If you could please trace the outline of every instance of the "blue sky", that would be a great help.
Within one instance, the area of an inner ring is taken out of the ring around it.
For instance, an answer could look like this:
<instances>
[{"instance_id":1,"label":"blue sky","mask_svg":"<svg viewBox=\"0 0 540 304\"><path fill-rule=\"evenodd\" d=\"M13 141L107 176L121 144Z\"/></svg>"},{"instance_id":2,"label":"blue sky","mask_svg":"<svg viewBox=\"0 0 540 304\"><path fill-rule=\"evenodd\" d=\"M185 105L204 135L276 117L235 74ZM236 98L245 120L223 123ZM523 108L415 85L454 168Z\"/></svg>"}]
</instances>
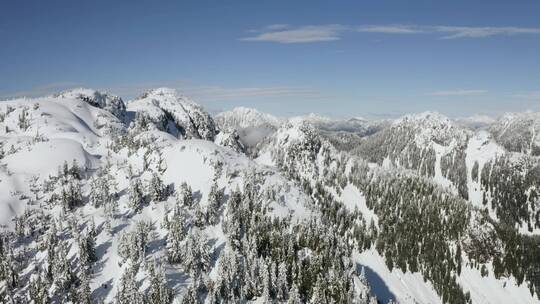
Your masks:
<instances>
[{"instance_id":1,"label":"blue sky","mask_svg":"<svg viewBox=\"0 0 540 304\"><path fill-rule=\"evenodd\" d=\"M176 88L214 112L242 105L285 116L313 112L334 116L388 117L434 109L451 117L479 114L497 115L507 111L540 110L540 1L351 1L29 1L2 1L0 8L0 92L1 98L42 95L73 87L88 87L105 90L129 99L152 87L165 86Z\"/></svg>"}]
</instances>

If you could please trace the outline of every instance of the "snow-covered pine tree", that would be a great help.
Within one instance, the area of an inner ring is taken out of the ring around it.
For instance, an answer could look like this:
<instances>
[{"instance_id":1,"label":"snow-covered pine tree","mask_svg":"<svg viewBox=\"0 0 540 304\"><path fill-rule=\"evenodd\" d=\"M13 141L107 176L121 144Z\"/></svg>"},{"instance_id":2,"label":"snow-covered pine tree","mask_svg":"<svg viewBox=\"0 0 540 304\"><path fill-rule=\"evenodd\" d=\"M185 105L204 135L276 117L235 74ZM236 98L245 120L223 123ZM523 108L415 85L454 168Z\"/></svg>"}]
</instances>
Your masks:
<instances>
[{"instance_id":1,"label":"snow-covered pine tree","mask_svg":"<svg viewBox=\"0 0 540 304\"><path fill-rule=\"evenodd\" d=\"M242 291L243 279L243 275L244 271L241 259L231 246L226 246L223 250L218 263L218 273L215 283L214 281L213 298L224 300L230 303L236 303L244 300L244 296Z\"/></svg>"},{"instance_id":2,"label":"snow-covered pine tree","mask_svg":"<svg viewBox=\"0 0 540 304\"><path fill-rule=\"evenodd\" d=\"M277 290L277 296L278 300L282 301L286 301L287 295L289 289L287 275L287 266L285 262L281 262L278 267L278 274L276 286Z\"/></svg>"},{"instance_id":3,"label":"snow-covered pine tree","mask_svg":"<svg viewBox=\"0 0 540 304\"><path fill-rule=\"evenodd\" d=\"M15 258L14 259L14 254L12 250L9 250L2 255L0 261L0 281L2 280L6 283L6 288L10 291L14 289L19 286L19 270L18 264Z\"/></svg>"},{"instance_id":4,"label":"snow-covered pine tree","mask_svg":"<svg viewBox=\"0 0 540 304\"><path fill-rule=\"evenodd\" d=\"M262 294L263 300L267 303L273 302L272 291L272 285L270 271L270 266L266 263L268 262L264 261L261 268L262 269L261 274L261 279L263 283L263 289ZM261 261L263 261L262 258Z\"/></svg>"},{"instance_id":5,"label":"snow-covered pine tree","mask_svg":"<svg viewBox=\"0 0 540 304\"><path fill-rule=\"evenodd\" d=\"M142 207L145 203L145 199L141 182L139 179L133 179L130 184L129 191L129 195L128 202L129 200L129 205L132 209L134 212L138 212Z\"/></svg>"},{"instance_id":6,"label":"snow-covered pine tree","mask_svg":"<svg viewBox=\"0 0 540 304\"><path fill-rule=\"evenodd\" d=\"M34 274L30 280L28 287L27 300L35 304L50 304L50 298L48 294L49 285L44 275L41 271L36 274Z\"/></svg>"},{"instance_id":7,"label":"snow-covered pine tree","mask_svg":"<svg viewBox=\"0 0 540 304\"><path fill-rule=\"evenodd\" d=\"M168 286L164 270L154 262L150 264L148 271L150 276L150 289L148 293L145 298L145 304L168 304L172 303L173 299L173 290Z\"/></svg>"},{"instance_id":8,"label":"snow-covered pine tree","mask_svg":"<svg viewBox=\"0 0 540 304\"><path fill-rule=\"evenodd\" d=\"M65 185L62 185L60 197L60 202L62 207L64 211L70 211L77 207L82 205L82 194L80 181L76 179L69 179Z\"/></svg>"},{"instance_id":9,"label":"snow-covered pine tree","mask_svg":"<svg viewBox=\"0 0 540 304\"><path fill-rule=\"evenodd\" d=\"M135 279L136 271L133 267L127 267L124 272L122 276L118 285L117 292L115 298L115 304L144 304L144 298L142 294L139 290Z\"/></svg>"},{"instance_id":10,"label":"snow-covered pine tree","mask_svg":"<svg viewBox=\"0 0 540 304\"><path fill-rule=\"evenodd\" d=\"M303 302L301 298L298 287L297 287L296 283L293 283L288 293L289 295L287 302L289 304L302 304Z\"/></svg>"},{"instance_id":11,"label":"snow-covered pine tree","mask_svg":"<svg viewBox=\"0 0 540 304\"><path fill-rule=\"evenodd\" d=\"M322 304L327 303L327 300L325 294L325 284L322 275L319 275L315 284L312 291L309 303L312 304Z\"/></svg>"},{"instance_id":12,"label":"snow-covered pine tree","mask_svg":"<svg viewBox=\"0 0 540 304\"><path fill-rule=\"evenodd\" d=\"M122 233L119 238L118 251L119 256L122 258L122 263L129 259L133 267L140 265L140 263L144 261L149 241L155 237L153 236L154 228L152 222L142 221L135 222L135 228L131 231Z\"/></svg>"},{"instance_id":13,"label":"snow-covered pine tree","mask_svg":"<svg viewBox=\"0 0 540 304\"><path fill-rule=\"evenodd\" d=\"M169 222L168 226L167 245L167 253L168 259L170 263L182 263L182 253L184 247L182 243L185 237L186 233L186 217L184 209L180 207L175 208L172 218Z\"/></svg>"},{"instance_id":14,"label":"snow-covered pine tree","mask_svg":"<svg viewBox=\"0 0 540 304\"><path fill-rule=\"evenodd\" d=\"M206 216L206 222L211 225L216 225L219 221L220 210L223 198L223 189L218 188L217 181L212 184L208 198L208 202Z\"/></svg>"},{"instance_id":15,"label":"snow-covered pine tree","mask_svg":"<svg viewBox=\"0 0 540 304\"><path fill-rule=\"evenodd\" d=\"M92 290L91 292L89 278L85 272L83 272L81 278L77 292L77 298L76 302L82 304L92 304L93 302L91 296Z\"/></svg>"},{"instance_id":16,"label":"snow-covered pine tree","mask_svg":"<svg viewBox=\"0 0 540 304\"><path fill-rule=\"evenodd\" d=\"M205 273L209 270L210 264L210 248L207 241L205 234L201 232L198 228L192 228L188 233L182 255L182 263L185 269L190 275L194 279L198 278L201 274Z\"/></svg>"},{"instance_id":17,"label":"snow-covered pine tree","mask_svg":"<svg viewBox=\"0 0 540 304\"><path fill-rule=\"evenodd\" d=\"M193 195L191 187L185 182L183 182L180 186L180 188L177 194L177 199L183 206L190 207L193 205Z\"/></svg>"},{"instance_id":18,"label":"snow-covered pine tree","mask_svg":"<svg viewBox=\"0 0 540 304\"><path fill-rule=\"evenodd\" d=\"M167 191L167 187L164 184L158 173L154 172L150 180L147 188L151 198L153 202L158 202L166 200L168 195Z\"/></svg>"},{"instance_id":19,"label":"snow-covered pine tree","mask_svg":"<svg viewBox=\"0 0 540 304\"><path fill-rule=\"evenodd\" d=\"M97 261L97 256L95 250L95 238L91 232L84 233L86 234L81 234L78 240L79 254L79 258L81 263L87 270L95 262Z\"/></svg>"},{"instance_id":20,"label":"snow-covered pine tree","mask_svg":"<svg viewBox=\"0 0 540 304\"><path fill-rule=\"evenodd\" d=\"M185 293L182 298L181 302L179 303L184 304L196 304L200 303L200 301L198 295L198 282L195 280L191 280ZM208 302L212 303L212 299L209 299ZM211 295L208 297L211 298Z\"/></svg>"},{"instance_id":21,"label":"snow-covered pine tree","mask_svg":"<svg viewBox=\"0 0 540 304\"><path fill-rule=\"evenodd\" d=\"M39 176L32 176L29 181L29 183L30 191L34 194L36 202L37 201L39 200L39 193L41 190L41 188L39 182Z\"/></svg>"},{"instance_id":22,"label":"snow-covered pine tree","mask_svg":"<svg viewBox=\"0 0 540 304\"><path fill-rule=\"evenodd\" d=\"M71 265L67 256L67 249L65 241L62 241L58 243L56 251L56 255L53 261L52 276L52 281L62 290L71 290L72 285L76 282L76 277L71 267Z\"/></svg>"}]
</instances>

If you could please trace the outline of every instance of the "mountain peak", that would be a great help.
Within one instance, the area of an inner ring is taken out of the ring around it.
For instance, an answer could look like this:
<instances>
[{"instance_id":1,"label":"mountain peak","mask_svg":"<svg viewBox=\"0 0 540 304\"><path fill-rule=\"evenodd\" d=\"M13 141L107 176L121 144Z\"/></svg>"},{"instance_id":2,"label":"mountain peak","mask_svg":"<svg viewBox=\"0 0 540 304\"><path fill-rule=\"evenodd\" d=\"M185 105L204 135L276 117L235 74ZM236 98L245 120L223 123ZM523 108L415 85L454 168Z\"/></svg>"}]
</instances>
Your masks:
<instances>
[{"instance_id":1,"label":"mountain peak","mask_svg":"<svg viewBox=\"0 0 540 304\"><path fill-rule=\"evenodd\" d=\"M110 112L114 115L119 118L123 118L126 113L126 107L124 101L120 97L105 92L101 92L97 90L86 88L77 88L75 89L67 90L52 96L65 99L78 99L83 101L91 105L99 108L104 109Z\"/></svg>"},{"instance_id":2,"label":"mountain peak","mask_svg":"<svg viewBox=\"0 0 540 304\"><path fill-rule=\"evenodd\" d=\"M394 124L413 123L421 123L425 125L453 125L450 119L444 115L438 112L432 111L426 111L421 113L413 114L409 114L402 117L396 120Z\"/></svg>"}]
</instances>

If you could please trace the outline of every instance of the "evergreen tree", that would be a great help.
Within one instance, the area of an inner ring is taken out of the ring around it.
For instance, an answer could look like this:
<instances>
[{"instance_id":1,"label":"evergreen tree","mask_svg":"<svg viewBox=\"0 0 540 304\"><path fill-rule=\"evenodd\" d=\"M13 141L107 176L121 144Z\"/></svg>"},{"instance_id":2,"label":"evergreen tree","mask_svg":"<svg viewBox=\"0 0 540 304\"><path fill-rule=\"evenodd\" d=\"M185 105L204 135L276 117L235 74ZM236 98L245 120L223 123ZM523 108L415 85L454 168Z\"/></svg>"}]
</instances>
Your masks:
<instances>
[{"instance_id":1,"label":"evergreen tree","mask_svg":"<svg viewBox=\"0 0 540 304\"><path fill-rule=\"evenodd\" d=\"M139 179L134 179L131 183L129 189L129 205L132 209L133 211L138 212L142 207L145 203L145 201L142 184L141 183Z\"/></svg>"},{"instance_id":2,"label":"evergreen tree","mask_svg":"<svg viewBox=\"0 0 540 304\"><path fill-rule=\"evenodd\" d=\"M192 280L188 286L187 290L183 296L181 302L181 304L196 304L200 303L198 295L198 281L194 280ZM210 300L209 301L210 303L214 303L214 301ZM210 295L209 298L211 297Z\"/></svg>"},{"instance_id":3,"label":"evergreen tree","mask_svg":"<svg viewBox=\"0 0 540 304\"><path fill-rule=\"evenodd\" d=\"M144 299L143 295L139 292L137 284L135 280L136 270L132 267L128 267L124 272L122 276L118 285L117 293L115 297L115 304L144 304Z\"/></svg>"},{"instance_id":4,"label":"evergreen tree","mask_svg":"<svg viewBox=\"0 0 540 304\"><path fill-rule=\"evenodd\" d=\"M172 218L169 224L169 232L167 236L167 253L168 259L170 263L178 263L182 262L182 253L184 247L182 243L186 234L186 225L185 227L186 220L185 211L181 208L176 208Z\"/></svg>"},{"instance_id":5,"label":"evergreen tree","mask_svg":"<svg viewBox=\"0 0 540 304\"><path fill-rule=\"evenodd\" d=\"M173 299L173 293L172 289L168 287L166 279L165 274L162 267L158 266L154 263L152 263L149 268L150 280L150 290L146 298L145 304L168 304L172 303Z\"/></svg>"},{"instance_id":6,"label":"evergreen tree","mask_svg":"<svg viewBox=\"0 0 540 304\"><path fill-rule=\"evenodd\" d=\"M81 235L78 240L79 250L79 258L81 263L84 267L88 269L93 263L97 261L97 256L95 250L95 238L91 232Z\"/></svg>"},{"instance_id":7,"label":"evergreen tree","mask_svg":"<svg viewBox=\"0 0 540 304\"><path fill-rule=\"evenodd\" d=\"M286 300L288 289L289 291L287 276L287 266L284 261L279 264L278 271L278 276L276 285L277 291L277 296L278 300L282 301Z\"/></svg>"},{"instance_id":8,"label":"evergreen tree","mask_svg":"<svg viewBox=\"0 0 540 304\"><path fill-rule=\"evenodd\" d=\"M71 179L68 180L66 185L62 186L60 197L62 207L64 211L69 211L74 209L74 208L82 205L82 196L81 185L78 180Z\"/></svg>"},{"instance_id":9,"label":"evergreen tree","mask_svg":"<svg viewBox=\"0 0 540 304\"><path fill-rule=\"evenodd\" d=\"M198 278L202 273L206 273L209 269L210 265L210 248L207 241L206 236L202 233L196 228L192 228L189 232L187 236L182 257L182 263L187 272L188 272L193 279Z\"/></svg>"},{"instance_id":10,"label":"evergreen tree","mask_svg":"<svg viewBox=\"0 0 540 304\"><path fill-rule=\"evenodd\" d=\"M289 297L287 303L290 304L302 304L303 302L301 299L301 297L297 286L294 282L289 291Z\"/></svg>"},{"instance_id":11,"label":"evergreen tree","mask_svg":"<svg viewBox=\"0 0 540 304\"><path fill-rule=\"evenodd\" d=\"M193 205L193 196L191 187L185 182L184 182L180 185L180 189L178 193L178 200L183 206L190 207Z\"/></svg>"},{"instance_id":12,"label":"evergreen tree","mask_svg":"<svg viewBox=\"0 0 540 304\"><path fill-rule=\"evenodd\" d=\"M46 304L50 303L50 298L48 294L49 285L41 272L37 273L30 280L28 287L28 298L27 300L32 302L35 304Z\"/></svg>"},{"instance_id":13,"label":"evergreen tree","mask_svg":"<svg viewBox=\"0 0 540 304\"><path fill-rule=\"evenodd\" d=\"M82 304L92 304L91 293L90 285L89 284L89 280L86 274L83 272L78 290L77 298L76 302Z\"/></svg>"},{"instance_id":14,"label":"evergreen tree","mask_svg":"<svg viewBox=\"0 0 540 304\"><path fill-rule=\"evenodd\" d=\"M220 208L222 203L223 195L223 190L218 188L217 184L218 183L214 182L209 193L207 209L206 220L207 223L213 225L217 224L219 221Z\"/></svg>"},{"instance_id":15,"label":"evergreen tree","mask_svg":"<svg viewBox=\"0 0 540 304\"><path fill-rule=\"evenodd\" d=\"M243 266L236 252L231 247L227 246L221 255L218 264L218 275L215 283L214 284L213 296L217 299L221 299L231 303L241 302L244 298L242 293L243 277Z\"/></svg>"},{"instance_id":16,"label":"evergreen tree","mask_svg":"<svg viewBox=\"0 0 540 304\"><path fill-rule=\"evenodd\" d=\"M314 304L322 304L327 303L327 300L325 294L325 284L321 275L319 275L316 282L314 287L313 288L311 296L310 301L309 303Z\"/></svg>"},{"instance_id":17,"label":"evergreen tree","mask_svg":"<svg viewBox=\"0 0 540 304\"><path fill-rule=\"evenodd\" d=\"M162 180L158 174L154 172L152 175L152 177L149 182L148 187L149 192L152 200L155 202L163 201L167 199L167 190Z\"/></svg>"},{"instance_id":18,"label":"evergreen tree","mask_svg":"<svg viewBox=\"0 0 540 304\"><path fill-rule=\"evenodd\" d=\"M52 273L53 273L52 278L53 282L63 290L70 290L76 281L76 277L72 270L71 265L67 256L67 246L64 240L57 245L58 248L54 260L51 260L53 268Z\"/></svg>"}]
</instances>

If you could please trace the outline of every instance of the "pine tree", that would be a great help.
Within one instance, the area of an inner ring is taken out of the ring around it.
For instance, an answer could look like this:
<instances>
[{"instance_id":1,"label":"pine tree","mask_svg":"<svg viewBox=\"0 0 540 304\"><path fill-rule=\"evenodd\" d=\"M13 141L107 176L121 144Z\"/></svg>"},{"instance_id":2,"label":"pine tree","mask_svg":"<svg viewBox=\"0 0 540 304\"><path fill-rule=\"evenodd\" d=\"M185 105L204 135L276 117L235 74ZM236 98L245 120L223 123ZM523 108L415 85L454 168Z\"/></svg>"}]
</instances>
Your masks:
<instances>
[{"instance_id":1,"label":"pine tree","mask_svg":"<svg viewBox=\"0 0 540 304\"><path fill-rule=\"evenodd\" d=\"M241 261L232 247L228 246L223 250L218 263L218 274L216 282L214 284L213 296L217 299L221 299L231 303L241 302L243 299L242 289L243 281L243 273L244 273Z\"/></svg>"},{"instance_id":2,"label":"pine tree","mask_svg":"<svg viewBox=\"0 0 540 304\"><path fill-rule=\"evenodd\" d=\"M128 267L124 272L122 276L118 285L117 293L115 297L115 304L143 304L144 300L143 295L139 292L137 284L135 278L136 272L133 267Z\"/></svg>"},{"instance_id":3,"label":"pine tree","mask_svg":"<svg viewBox=\"0 0 540 304\"><path fill-rule=\"evenodd\" d=\"M279 264L278 271L278 275L276 287L277 289L277 296L278 300L282 301L286 300L289 287L288 288L287 271L287 266L284 261Z\"/></svg>"},{"instance_id":4,"label":"pine tree","mask_svg":"<svg viewBox=\"0 0 540 304\"><path fill-rule=\"evenodd\" d=\"M8 290L13 290L19 286L19 277L18 264L13 256L13 251L10 251L0 257L0 280L5 280Z\"/></svg>"},{"instance_id":5,"label":"pine tree","mask_svg":"<svg viewBox=\"0 0 540 304\"><path fill-rule=\"evenodd\" d=\"M80 261L84 267L89 268L93 263L97 261L97 258L95 250L95 237L90 232L81 235L78 240L79 244L79 257Z\"/></svg>"},{"instance_id":6,"label":"pine tree","mask_svg":"<svg viewBox=\"0 0 540 304\"><path fill-rule=\"evenodd\" d=\"M223 197L223 190L218 189L217 183L215 181L209 193L207 209L206 220L207 223L213 225L217 224L219 221L219 217L220 209Z\"/></svg>"},{"instance_id":7,"label":"pine tree","mask_svg":"<svg viewBox=\"0 0 540 304\"><path fill-rule=\"evenodd\" d=\"M195 304L200 303L198 295L198 281L194 280L192 280L188 286L187 290L182 298L181 303L182 304ZM213 303L213 300L209 300L210 303ZM209 299L211 296L210 294Z\"/></svg>"},{"instance_id":8,"label":"pine tree","mask_svg":"<svg viewBox=\"0 0 540 304\"><path fill-rule=\"evenodd\" d=\"M28 111L28 110L25 106L22 110L22 111L19 116L18 123L19 128L24 131L25 131L29 128L30 124L28 117L29 116Z\"/></svg>"},{"instance_id":9,"label":"pine tree","mask_svg":"<svg viewBox=\"0 0 540 304\"><path fill-rule=\"evenodd\" d=\"M109 207L108 205L114 204L116 200L117 190L117 184L115 178L110 173L110 166L106 166L105 168L99 168L97 176L91 178L90 186L91 185L89 197L91 203L96 207L105 206L105 208Z\"/></svg>"},{"instance_id":10,"label":"pine tree","mask_svg":"<svg viewBox=\"0 0 540 304\"><path fill-rule=\"evenodd\" d=\"M90 285L89 284L89 280L84 271L83 273L78 290L77 297L77 303L86 304L92 304L91 293Z\"/></svg>"},{"instance_id":11,"label":"pine tree","mask_svg":"<svg viewBox=\"0 0 540 304\"><path fill-rule=\"evenodd\" d=\"M327 300L325 294L325 288L323 279L321 275L319 275L316 282L314 287L313 288L311 297L309 303L314 304L322 304L327 303Z\"/></svg>"},{"instance_id":12,"label":"pine tree","mask_svg":"<svg viewBox=\"0 0 540 304\"><path fill-rule=\"evenodd\" d=\"M133 179L130 185L129 192L129 205L132 209L133 211L137 212L141 209L145 202L142 184L141 183L139 179Z\"/></svg>"},{"instance_id":13,"label":"pine tree","mask_svg":"<svg viewBox=\"0 0 540 304\"><path fill-rule=\"evenodd\" d=\"M186 221L185 211L181 208L176 208L172 218L169 224L169 232L167 236L167 251L168 259L170 263L178 263L182 262L182 258L183 246L182 242L186 234L186 229L185 225Z\"/></svg>"},{"instance_id":14,"label":"pine tree","mask_svg":"<svg viewBox=\"0 0 540 304\"><path fill-rule=\"evenodd\" d=\"M191 187L185 182L184 182L180 185L180 189L178 195L178 200L183 206L190 207L193 205L193 196Z\"/></svg>"},{"instance_id":15,"label":"pine tree","mask_svg":"<svg viewBox=\"0 0 540 304\"><path fill-rule=\"evenodd\" d=\"M196 228L192 228L189 232L187 236L185 246L182 255L182 263L187 272L189 273L192 278L198 278L200 274L205 273L209 270L210 262L210 248L207 241L206 236L202 233Z\"/></svg>"},{"instance_id":16,"label":"pine tree","mask_svg":"<svg viewBox=\"0 0 540 304\"><path fill-rule=\"evenodd\" d=\"M302 304L303 302L301 299L301 297L297 286L296 283L293 283L289 291L289 297L287 303L290 304Z\"/></svg>"},{"instance_id":17,"label":"pine tree","mask_svg":"<svg viewBox=\"0 0 540 304\"><path fill-rule=\"evenodd\" d=\"M33 302L35 304L46 304L50 303L50 299L48 293L49 285L48 287L47 281L44 276L41 272L32 277L29 284L28 289L28 300Z\"/></svg>"},{"instance_id":18,"label":"pine tree","mask_svg":"<svg viewBox=\"0 0 540 304\"><path fill-rule=\"evenodd\" d=\"M36 202L38 199L39 201L39 193L41 190L40 186L38 182L39 181L39 177L37 176L33 176L30 180L30 185L29 183L30 189L30 191L34 194Z\"/></svg>"},{"instance_id":19,"label":"pine tree","mask_svg":"<svg viewBox=\"0 0 540 304\"><path fill-rule=\"evenodd\" d=\"M263 282L263 289L262 296L264 301L267 302L272 302L272 287L270 275L270 268L266 262L264 262L261 269L262 269L261 274L261 278Z\"/></svg>"},{"instance_id":20,"label":"pine tree","mask_svg":"<svg viewBox=\"0 0 540 304\"><path fill-rule=\"evenodd\" d=\"M162 267L157 266L154 261L151 265L149 269L150 277L150 290L146 298L145 304L168 304L172 303L173 299L173 293L172 289L168 287L166 279L165 274Z\"/></svg>"},{"instance_id":21,"label":"pine tree","mask_svg":"<svg viewBox=\"0 0 540 304\"><path fill-rule=\"evenodd\" d=\"M149 182L148 189L151 197L154 202L156 202L163 201L167 199L167 190L162 180L158 174L154 172L152 175L152 177Z\"/></svg>"},{"instance_id":22,"label":"pine tree","mask_svg":"<svg viewBox=\"0 0 540 304\"><path fill-rule=\"evenodd\" d=\"M70 290L72 285L75 283L75 276L72 270L71 265L67 256L67 249L65 241L63 241L57 244L58 249L57 249L55 258L52 260L53 264L52 273L53 273L52 278L56 285L65 290Z\"/></svg>"},{"instance_id":23,"label":"pine tree","mask_svg":"<svg viewBox=\"0 0 540 304\"><path fill-rule=\"evenodd\" d=\"M66 185L62 187L60 196L61 202L62 208L63 206L64 211L68 211L72 210L76 207L82 205L82 196L81 185L78 180L71 179L68 180Z\"/></svg>"}]
</instances>

